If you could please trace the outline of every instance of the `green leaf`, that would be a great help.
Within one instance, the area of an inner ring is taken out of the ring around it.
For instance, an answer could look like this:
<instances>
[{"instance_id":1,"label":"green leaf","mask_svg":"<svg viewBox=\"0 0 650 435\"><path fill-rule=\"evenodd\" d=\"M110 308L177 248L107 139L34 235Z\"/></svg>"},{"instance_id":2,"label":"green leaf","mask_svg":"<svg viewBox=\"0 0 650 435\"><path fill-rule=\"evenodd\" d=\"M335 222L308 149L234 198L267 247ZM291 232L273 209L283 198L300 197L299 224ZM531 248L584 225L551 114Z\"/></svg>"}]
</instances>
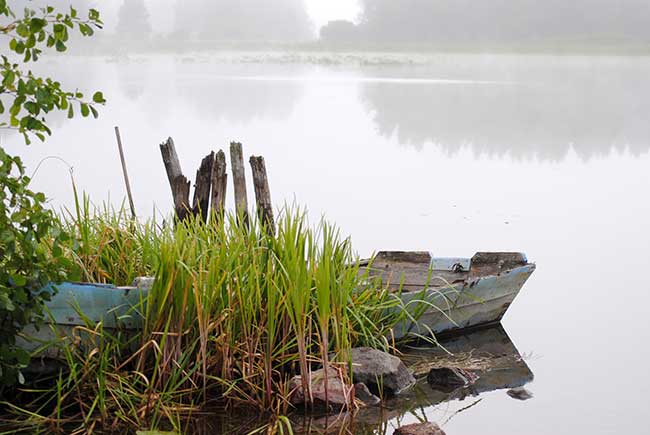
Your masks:
<instances>
[{"instance_id":1,"label":"green leaf","mask_svg":"<svg viewBox=\"0 0 650 435\"><path fill-rule=\"evenodd\" d=\"M4 74L4 78L2 84L5 87L11 87L13 84L15 79L15 75L14 71L10 70L6 70Z\"/></svg>"},{"instance_id":2,"label":"green leaf","mask_svg":"<svg viewBox=\"0 0 650 435\"><path fill-rule=\"evenodd\" d=\"M28 37L30 33L28 26L23 22L22 22L17 26L16 31L16 33L20 36L24 38Z\"/></svg>"},{"instance_id":3,"label":"green leaf","mask_svg":"<svg viewBox=\"0 0 650 435\"><path fill-rule=\"evenodd\" d=\"M56 40L55 47L58 52L64 52L66 49L66 45L60 40Z\"/></svg>"},{"instance_id":4,"label":"green leaf","mask_svg":"<svg viewBox=\"0 0 650 435\"><path fill-rule=\"evenodd\" d=\"M81 113L83 117L87 117L89 114L89 108L88 104L84 103L80 103L80 107Z\"/></svg>"},{"instance_id":5,"label":"green leaf","mask_svg":"<svg viewBox=\"0 0 650 435\"><path fill-rule=\"evenodd\" d=\"M11 274L10 277L14 285L18 287L21 287L26 285L27 281L25 277L21 275L17 274Z\"/></svg>"},{"instance_id":6,"label":"green leaf","mask_svg":"<svg viewBox=\"0 0 650 435\"><path fill-rule=\"evenodd\" d=\"M37 18L32 18L30 22L30 29L32 33L38 33L42 31L45 27L47 23L45 19Z\"/></svg>"},{"instance_id":7,"label":"green leaf","mask_svg":"<svg viewBox=\"0 0 650 435\"><path fill-rule=\"evenodd\" d=\"M103 94L101 91L98 91L94 93L92 98L94 103L104 103L105 101Z\"/></svg>"},{"instance_id":8,"label":"green leaf","mask_svg":"<svg viewBox=\"0 0 650 435\"><path fill-rule=\"evenodd\" d=\"M21 106L20 104L16 104L16 100L13 105L11 107L9 111L11 115L15 117L20 111L21 110Z\"/></svg>"},{"instance_id":9,"label":"green leaf","mask_svg":"<svg viewBox=\"0 0 650 435\"><path fill-rule=\"evenodd\" d=\"M24 105L25 109L30 113L34 115L38 115L40 111L40 107L37 103L33 102L29 101L31 102L26 102Z\"/></svg>"}]
</instances>

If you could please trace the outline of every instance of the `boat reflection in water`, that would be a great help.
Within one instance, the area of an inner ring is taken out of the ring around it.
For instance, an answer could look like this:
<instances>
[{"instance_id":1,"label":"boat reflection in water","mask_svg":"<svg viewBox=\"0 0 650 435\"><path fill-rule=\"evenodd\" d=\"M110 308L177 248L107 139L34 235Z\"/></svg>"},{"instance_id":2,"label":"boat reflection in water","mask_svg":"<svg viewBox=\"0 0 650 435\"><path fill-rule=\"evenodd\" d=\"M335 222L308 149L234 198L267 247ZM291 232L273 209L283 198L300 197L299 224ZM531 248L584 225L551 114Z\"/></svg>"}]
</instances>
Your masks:
<instances>
[{"instance_id":1,"label":"boat reflection in water","mask_svg":"<svg viewBox=\"0 0 650 435\"><path fill-rule=\"evenodd\" d=\"M429 347L406 350L402 360L413 370L418 382L416 386L408 392L398 397L386 399L381 406L364 408L353 414L347 413L317 418L297 415L292 417L294 432L305 434L376 434L387 435L402 424L434 419L444 430L444 424L452 418L459 418L461 412L473 406L480 406L481 395L487 392L522 387L534 380L534 375L501 325L491 327L441 340L440 343L447 352L439 347ZM479 376L473 383L450 391L447 387L436 389L428 384L426 379L429 369L442 367L457 368Z\"/></svg>"}]
</instances>

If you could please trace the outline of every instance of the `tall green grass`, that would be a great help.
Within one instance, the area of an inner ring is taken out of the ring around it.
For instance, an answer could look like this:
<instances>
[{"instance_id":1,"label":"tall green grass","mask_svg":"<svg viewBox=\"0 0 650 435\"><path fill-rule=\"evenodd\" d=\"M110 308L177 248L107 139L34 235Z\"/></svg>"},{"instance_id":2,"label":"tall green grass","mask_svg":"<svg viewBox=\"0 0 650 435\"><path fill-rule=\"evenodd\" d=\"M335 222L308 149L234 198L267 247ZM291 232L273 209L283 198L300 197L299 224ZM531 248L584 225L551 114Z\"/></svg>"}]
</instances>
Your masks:
<instances>
[{"instance_id":1,"label":"tall green grass","mask_svg":"<svg viewBox=\"0 0 650 435\"><path fill-rule=\"evenodd\" d=\"M304 211L294 207L284 208L279 217L275 236L254 219L244 228L232 214L207 219L190 219L170 225L159 225L153 220L144 223L132 221L124 209L93 208L86 196L62 216L62 225L76 235L68 249L78 268L74 271L82 280L128 284L138 275L155 275L154 283L140 306L134 308L134 314L143 316L143 329L134 334L108 329L87 319L87 325L77 328L78 333L93 337L91 350L61 344L67 369L54 380L53 387L32 393L35 401L13 410L23 416L27 424L60 426L64 422L78 424L81 429L128 427L181 427L181 419L211 404L228 407L245 405L280 416L290 411L288 380L299 375L305 392L306 405L310 405L309 373L317 366L334 366L349 380L352 368L347 354L350 348L363 345L386 350L391 349L391 329L412 315L403 308L398 294L391 293L361 267L348 238L342 238L336 227L323 220L311 226Z\"/></svg>"}]
</instances>

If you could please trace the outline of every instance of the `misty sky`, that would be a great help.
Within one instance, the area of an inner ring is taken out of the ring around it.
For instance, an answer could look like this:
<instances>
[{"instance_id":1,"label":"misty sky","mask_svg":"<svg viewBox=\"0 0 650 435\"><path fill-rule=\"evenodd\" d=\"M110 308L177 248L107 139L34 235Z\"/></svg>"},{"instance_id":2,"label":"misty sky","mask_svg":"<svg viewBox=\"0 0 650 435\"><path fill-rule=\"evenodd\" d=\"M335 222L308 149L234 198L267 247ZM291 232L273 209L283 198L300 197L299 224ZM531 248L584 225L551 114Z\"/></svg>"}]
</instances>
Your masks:
<instances>
[{"instance_id":1,"label":"misty sky","mask_svg":"<svg viewBox=\"0 0 650 435\"><path fill-rule=\"evenodd\" d=\"M330 21L340 19L355 20L360 11L359 1L355 0L305 0L306 9L316 29ZM153 27L158 31L162 29L172 29L174 21L173 11L176 0L145 0L149 12ZM107 25L107 30L112 30L117 20L117 11L124 0L103 0L99 1L95 0L92 3L99 8ZM74 0L69 0L74 4L79 3Z\"/></svg>"}]
</instances>

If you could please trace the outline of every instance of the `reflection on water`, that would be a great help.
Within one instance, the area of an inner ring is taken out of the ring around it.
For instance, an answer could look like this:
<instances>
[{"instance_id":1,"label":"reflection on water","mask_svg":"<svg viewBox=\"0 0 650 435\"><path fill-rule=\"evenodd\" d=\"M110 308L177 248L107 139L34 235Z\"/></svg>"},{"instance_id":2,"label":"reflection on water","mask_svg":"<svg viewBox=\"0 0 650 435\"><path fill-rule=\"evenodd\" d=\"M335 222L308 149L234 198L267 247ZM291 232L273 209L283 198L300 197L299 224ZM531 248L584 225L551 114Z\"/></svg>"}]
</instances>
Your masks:
<instances>
[{"instance_id":1,"label":"reflection on water","mask_svg":"<svg viewBox=\"0 0 650 435\"><path fill-rule=\"evenodd\" d=\"M126 116L173 117L181 126L189 117L208 124L220 121L245 125L261 120L285 121L291 116L297 104L309 90L327 88L328 94L319 98L336 99L354 92L380 135L419 149L434 143L449 154L466 147L478 154L559 161L572 149L583 159L606 154L613 149L639 155L650 148L650 125L645 121L650 109L650 60L644 57L587 57L451 55L420 59L416 65L390 64L379 66L264 63L252 55L210 57L206 54L183 56L156 56L127 59L80 58L71 62L52 61L37 67L67 83L88 91L101 87L114 105L123 99L136 103ZM321 100L307 101L307 110L327 124L330 114L321 110ZM56 114L49 116L55 128L66 122L66 116Z\"/></svg>"},{"instance_id":2,"label":"reflection on water","mask_svg":"<svg viewBox=\"0 0 650 435\"><path fill-rule=\"evenodd\" d=\"M225 120L232 123L246 124L259 120L269 119L281 121L286 119L291 113L296 102L302 94L302 83L296 80L272 82L265 80L239 80L240 77L251 74L251 65L228 65L208 63L187 63L176 65L174 91L180 101L192 111L193 115L209 121ZM271 70L273 75L296 74L296 68L277 66Z\"/></svg>"},{"instance_id":3,"label":"reflection on water","mask_svg":"<svg viewBox=\"0 0 650 435\"><path fill-rule=\"evenodd\" d=\"M380 134L387 136L396 135L400 143L422 148L426 143L433 142L451 154L464 147L469 147L477 154L560 160L566 156L571 146L581 158L608 154L613 148L619 151L628 150L636 156L650 148L650 126L646 119L650 109L650 64L646 59L584 60L548 58L524 59L519 63L512 63L506 71L502 64L477 62L463 69L463 75L479 80L487 78L504 80L494 83L424 84L406 79L400 83L363 83L361 97L372 116ZM422 72L431 75L453 73L447 68L429 68Z\"/></svg>"},{"instance_id":4,"label":"reflection on water","mask_svg":"<svg viewBox=\"0 0 650 435\"><path fill-rule=\"evenodd\" d=\"M498 393L505 397L507 389L525 385L533 381L533 374L502 326L498 325L441 341L441 345L449 352L430 347L406 350L403 359L417 375L418 383L415 387L399 397L386 399L380 406L363 408L351 413L334 414L317 416L295 413L289 416L293 426L294 434L363 434L390 435L396 427L416 421L435 421L443 428L454 419L470 417L472 407L486 405L482 403L485 393L502 390ZM437 391L426 382L426 373L430 367L453 367L470 371L479 377L474 383L450 392ZM238 416L232 417L204 418L196 422L195 433L244 433L266 423L251 416ZM513 399L505 401L505 406L516 404Z\"/></svg>"}]
</instances>

